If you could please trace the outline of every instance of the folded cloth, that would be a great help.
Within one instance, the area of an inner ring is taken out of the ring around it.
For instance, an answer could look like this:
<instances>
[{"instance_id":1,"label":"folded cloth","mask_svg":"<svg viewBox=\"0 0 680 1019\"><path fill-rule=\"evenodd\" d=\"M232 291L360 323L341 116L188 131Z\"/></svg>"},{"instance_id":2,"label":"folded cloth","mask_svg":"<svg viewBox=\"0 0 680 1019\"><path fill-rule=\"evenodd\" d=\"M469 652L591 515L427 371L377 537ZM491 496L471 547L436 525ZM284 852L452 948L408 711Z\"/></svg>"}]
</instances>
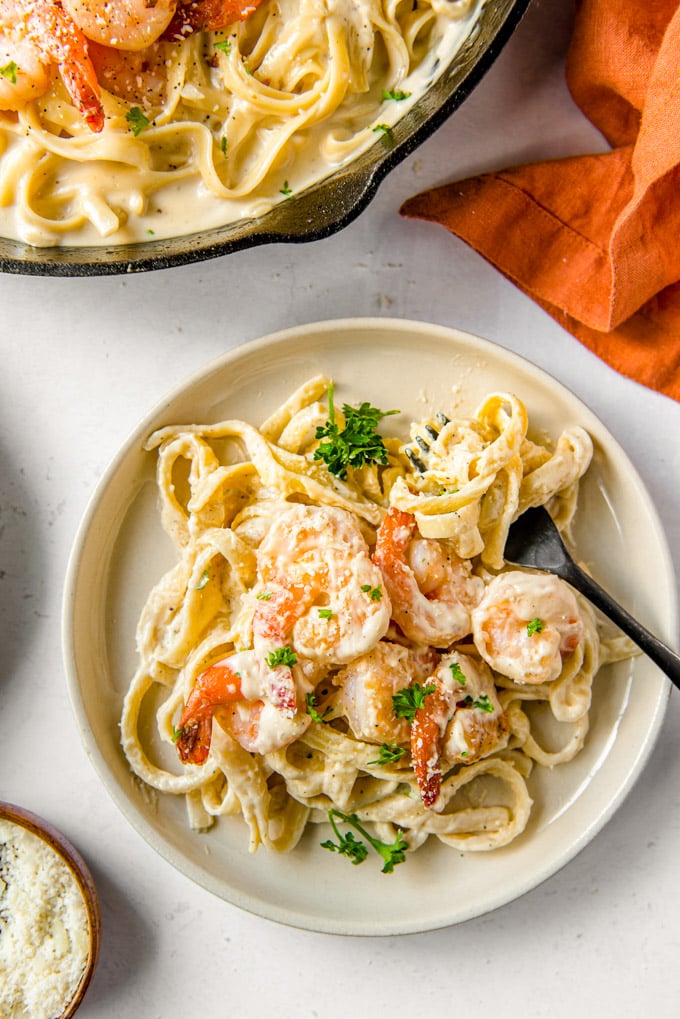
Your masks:
<instances>
[{"instance_id":1,"label":"folded cloth","mask_svg":"<svg viewBox=\"0 0 680 1019\"><path fill-rule=\"evenodd\" d=\"M580 0L566 66L567 84L575 101L612 147L609 152L550 161L483 175L426 191L404 202L402 215L440 223L473 247L551 314L558 322L618 372L680 401L680 3L676 0Z\"/></svg>"}]
</instances>

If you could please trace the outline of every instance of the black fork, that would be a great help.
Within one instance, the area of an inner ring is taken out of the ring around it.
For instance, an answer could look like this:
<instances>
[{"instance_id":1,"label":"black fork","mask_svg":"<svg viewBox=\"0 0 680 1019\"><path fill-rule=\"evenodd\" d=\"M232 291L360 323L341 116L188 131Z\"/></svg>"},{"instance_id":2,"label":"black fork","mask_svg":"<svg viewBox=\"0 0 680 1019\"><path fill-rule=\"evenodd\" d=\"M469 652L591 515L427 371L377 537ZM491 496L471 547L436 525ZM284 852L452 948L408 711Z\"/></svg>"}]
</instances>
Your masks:
<instances>
[{"instance_id":1,"label":"black fork","mask_svg":"<svg viewBox=\"0 0 680 1019\"><path fill-rule=\"evenodd\" d=\"M547 510L543 507L529 508L511 525L505 548L505 558L508 562L538 569L558 575L583 595L610 619L665 673L676 687L680 688L680 656L650 632L574 562Z\"/></svg>"}]
</instances>

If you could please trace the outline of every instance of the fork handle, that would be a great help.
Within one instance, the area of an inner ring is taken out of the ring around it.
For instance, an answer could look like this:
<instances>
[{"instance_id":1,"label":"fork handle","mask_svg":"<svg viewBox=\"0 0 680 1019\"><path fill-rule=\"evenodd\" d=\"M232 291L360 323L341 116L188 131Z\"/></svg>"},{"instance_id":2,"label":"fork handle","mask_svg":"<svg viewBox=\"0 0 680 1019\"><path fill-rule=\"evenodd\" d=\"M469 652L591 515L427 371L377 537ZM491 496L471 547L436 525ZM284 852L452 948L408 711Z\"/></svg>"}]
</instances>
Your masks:
<instances>
[{"instance_id":1,"label":"fork handle","mask_svg":"<svg viewBox=\"0 0 680 1019\"><path fill-rule=\"evenodd\" d=\"M676 687L680 688L680 656L655 636L633 617L587 574L572 562L561 575L566 580L615 623L668 677Z\"/></svg>"}]
</instances>

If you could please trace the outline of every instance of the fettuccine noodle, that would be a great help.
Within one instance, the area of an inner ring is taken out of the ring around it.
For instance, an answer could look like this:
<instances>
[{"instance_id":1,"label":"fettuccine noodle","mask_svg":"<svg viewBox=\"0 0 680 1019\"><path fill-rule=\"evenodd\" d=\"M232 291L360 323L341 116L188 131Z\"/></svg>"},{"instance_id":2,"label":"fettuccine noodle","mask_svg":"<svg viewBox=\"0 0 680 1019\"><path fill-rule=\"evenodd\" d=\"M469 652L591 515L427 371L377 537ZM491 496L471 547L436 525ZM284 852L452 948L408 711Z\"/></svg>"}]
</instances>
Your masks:
<instances>
[{"instance_id":1,"label":"fettuccine noodle","mask_svg":"<svg viewBox=\"0 0 680 1019\"><path fill-rule=\"evenodd\" d=\"M454 849L484 851L508 844L525 830L532 806L527 781L534 766L551 768L575 758L587 737L592 684L601 664L630 653L619 639L603 640L588 604L557 578L508 566L502 555L509 525L528 506L547 505L567 540L581 479L591 460L592 444L585 430L570 427L551 444L531 441L526 407L511 393L490 393L472 416L415 422L409 443L385 437L383 460L332 473L321 449L333 422L341 435L353 411L333 407L328 379L320 375L299 388L260 428L239 420L164 428L150 436L145 448L156 452L162 526L176 547L177 564L153 587L138 624L139 667L126 696L121 720L123 749L135 774L158 791L186 797L191 827L205 830L219 816L239 816L249 829L250 848L291 851L310 825L328 820L330 809L362 820L383 840L403 837L410 853L432 836ZM143 737L142 717L153 718L154 737ZM542 711L550 717L549 736L539 720ZM412 713L397 710L410 697Z\"/></svg>"},{"instance_id":2,"label":"fettuccine noodle","mask_svg":"<svg viewBox=\"0 0 680 1019\"><path fill-rule=\"evenodd\" d=\"M196 31L180 42L161 39L139 54L90 44L89 49L100 84L104 129L94 133L73 104L58 74L43 96L0 114L0 232L37 245L118 243L178 235L261 215L276 204L329 174L375 142L389 146L391 128L445 68L473 29L482 0L264 0L252 15L218 32ZM3 59L3 10L35 0L2 0L0 7L0 110L22 59L9 42Z\"/></svg>"}]
</instances>

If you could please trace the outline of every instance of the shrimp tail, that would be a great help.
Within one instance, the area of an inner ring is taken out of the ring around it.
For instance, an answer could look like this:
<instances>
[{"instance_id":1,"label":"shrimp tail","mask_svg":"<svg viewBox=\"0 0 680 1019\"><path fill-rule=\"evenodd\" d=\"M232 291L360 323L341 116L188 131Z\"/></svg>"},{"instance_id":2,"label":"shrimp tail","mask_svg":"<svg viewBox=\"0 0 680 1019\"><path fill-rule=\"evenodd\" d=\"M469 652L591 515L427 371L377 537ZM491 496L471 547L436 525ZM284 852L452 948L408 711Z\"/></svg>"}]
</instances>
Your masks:
<instances>
[{"instance_id":1,"label":"shrimp tail","mask_svg":"<svg viewBox=\"0 0 680 1019\"><path fill-rule=\"evenodd\" d=\"M238 675L226 664L213 665L199 675L180 718L176 743L179 756L183 763L203 764L207 758L211 742L213 716L218 707L237 701L242 698L241 685Z\"/></svg>"},{"instance_id":2,"label":"shrimp tail","mask_svg":"<svg viewBox=\"0 0 680 1019\"><path fill-rule=\"evenodd\" d=\"M415 515L391 506L385 516L377 532L375 546L372 558L383 574L391 598L398 604L411 601L417 586L405 561L406 552L416 527Z\"/></svg>"},{"instance_id":3,"label":"shrimp tail","mask_svg":"<svg viewBox=\"0 0 680 1019\"><path fill-rule=\"evenodd\" d=\"M57 65L64 85L75 107L94 133L100 133L104 126L104 115L99 85L94 67L90 59L85 36L59 4L55 3L37 4L30 12L29 33Z\"/></svg>"},{"instance_id":4,"label":"shrimp tail","mask_svg":"<svg viewBox=\"0 0 680 1019\"><path fill-rule=\"evenodd\" d=\"M406 577L406 569L403 558L415 528L415 518L413 514L400 510L392 505L388 510L377 532L376 541L373 557L377 565L388 568L392 572L402 567Z\"/></svg>"},{"instance_id":5,"label":"shrimp tail","mask_svg":"<svg viewBox=\"0 0 680 1019\"><path fill-rule=\"evenodd\" d=\"M179 733L176 744L182 763L203 764L208 756L210 747L212 730L212 714L208 718L190 719L180 726Z\"/></svg>"},{"instance_id":6,"label":"shrimp tail","mask_svg":"<svg viewBox=\"0 0 680 1019\"><path fill-rule=\"evenodd\" d=\"M218 31L238 21L244 21L254 13L262 0L185 0L178 4L176 12L164 33L163 37L175 42L180 41L197 31Z\"/></svg>"},{"instance_id":7,"label":"shrimp tail","mask_svg":"<svg viewBox=\"0 0 680 1019\"><path fill-rule=\"evenodd\" d=\"M448 702L439 685L436 689L426 697L423 706L417 709L411 727L411 752L413 767L420 792L423 805L429 809L434 808L440 795L442 775L440 763L441 755L441 739L446 727L448 712Z\"/></svg>"}]
</instances>

